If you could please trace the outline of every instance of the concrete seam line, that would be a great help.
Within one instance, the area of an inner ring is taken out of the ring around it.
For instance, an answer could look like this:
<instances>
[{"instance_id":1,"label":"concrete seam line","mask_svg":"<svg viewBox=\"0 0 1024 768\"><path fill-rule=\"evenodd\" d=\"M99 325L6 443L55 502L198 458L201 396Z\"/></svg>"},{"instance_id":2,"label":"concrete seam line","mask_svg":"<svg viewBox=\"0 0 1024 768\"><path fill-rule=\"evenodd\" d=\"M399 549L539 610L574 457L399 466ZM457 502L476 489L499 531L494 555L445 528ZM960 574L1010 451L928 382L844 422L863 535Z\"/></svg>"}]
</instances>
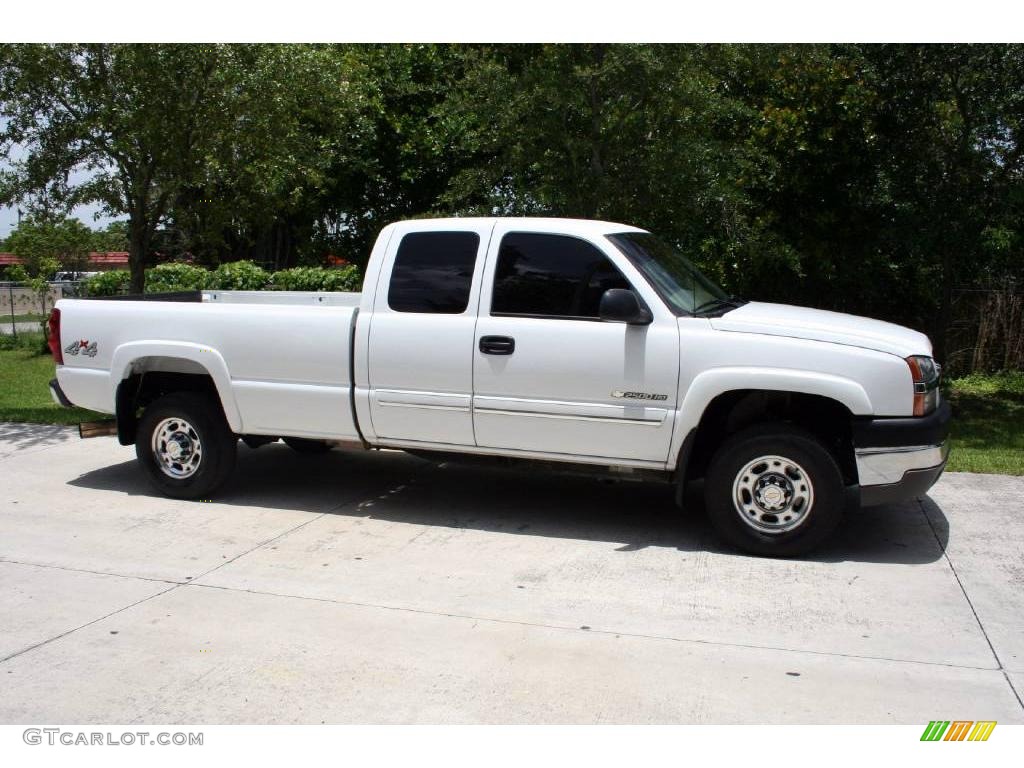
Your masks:
<instances>
[{"instance_id":1,"label":"concrete seam line","mask_svg":"<svg viewBox=\"0 0 1024 768\"><path fill-rule=\"evenodd\" d=\"M946 548L936 530L920 499L918 499L918 505L921 512L935 537L941 552L956 580L981 632L986 641L1002 675L1021 708L1024 709L1024 701L1013 685L993 644L962 581L956 568L949 556Z\"/></svg>"},{"instance_id":2,"label":"concrete seam line","mask_svg":"<svg viewBox=\"0 0 1024 768\"><path fill-rule=\"evenodd\" d=\"M61 633L55 636L39 642L0 659L0 663L3 663L60 639L80 630L127 610L180 587L180 584L174 584L166 589L117 609L107 614Z\"/></svg>"},{"instance_id":3,"label":"concrete seam line","mask_svg":"<svg viewBox=\"0 0 1024 768\"><path fill-rule=\"evenodd\" d=\"M170 578L162 578L131 575L112 572L100 571L49 564L35 563L4 558L0 558L0 563L5 563L31 567L53 569L77 573L100 575L126 579L132 579L159 583L176 584L188 583Z\"/></svg>"},{"instance_id":4,"label":"concrete seam line","mask_svg":"<svg viewBox=\"0 0 1024 768\"><path fill-rule=\"evenodd\" d=\"M1 664L41 647L47 645L71 634L148 601L166 594L176 589L191 585L191 580L181 582L172 582L170 587L122 607L107 614L15 652L0 659ZM358 505L367 500L350 500L336 506L257 544L251 548L222 563L199 574L195 579L200 579L248 554L301 528L317 520L326 515L351 505Z\"/></svg>"},{"instance_id":5,"label":"concrete seam line","mask_svg":"<svg viewBox=\"0 0 1024 768\"><path fill-rule=\"evenodd\" d=\"M332 514L351 506L358 508L368 502L376 500L388 494L391 491L386 491L382 494L368 499L354 499L338 504L327 510L317 513L313 517L255 545L251 548L225 561L189 580L178 584L182 586L187 586L204 577L271 543L278 541L291 534L321 519L327 515ZM412 484L412 480L394 487L400 489Z\"/></svg>"},{"instance_id":6,"label":"concrete seam line","mask_svg":"<svg viewBox=\"0 0 1024 768\"><path fill-rule=\"evenodd\" d=\"M485 622L570 632L585 632L591 635L608 635L639 639L702 645L809 655L904 664L912 664L989 672L1000 672L999 668L974 666L950 663L852 654L718 641L592 628L583 630L578 627L491 617L484 617L407 607L367 603L330 598L306 596L199 583L196 579L181 586L197 587L288 599L295 599L372 609L407 612L416 614L478 622Z\"/></svg>"}]
</instances>

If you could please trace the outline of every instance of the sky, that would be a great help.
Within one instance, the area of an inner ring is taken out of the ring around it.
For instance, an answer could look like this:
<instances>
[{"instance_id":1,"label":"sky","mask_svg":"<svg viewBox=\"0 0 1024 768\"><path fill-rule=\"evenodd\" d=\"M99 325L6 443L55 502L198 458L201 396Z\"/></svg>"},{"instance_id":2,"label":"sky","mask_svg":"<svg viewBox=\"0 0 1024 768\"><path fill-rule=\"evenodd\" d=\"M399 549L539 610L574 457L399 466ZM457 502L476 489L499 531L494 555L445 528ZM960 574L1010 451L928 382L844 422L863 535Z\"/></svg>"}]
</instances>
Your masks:
<instances>
[{"instance_id":1,"label":"sky","mask_svg":"<svg viewBox=\"0 0 1024 768\"><path fill-rule=\"evenodd\" d=\"M99 211L98 205L76 207L71 213L72 217L77 218L92 229L102 229L115 219L108 217L101 217L98 221L94 217ZM5 239L17 225L17 210L13 207L0 207L0 239Z\"/></svg>"},{"instance_id":2,"label":"sky","mask_svg":"<svg viewBox=\"0 0 1024 768\"><path fill-rule=\"evenodd\" d=\"M99 205L78 206L71 212L71 216L79 219L92 229L102 229L116 219L103 216L98 219L95 218L100 209ZM10 207L0 206L0 239L5 239L17 225L18 216L16 207ZM12 162L16 162L24 156L24 149L15 144L6 158L0 155L0 169L8 169ZM75 172L71 177L73 181L85 181L92 175L87 172ZM5 119L0 115L0 130L4 128Z\"/></svg>"}]
</instances>

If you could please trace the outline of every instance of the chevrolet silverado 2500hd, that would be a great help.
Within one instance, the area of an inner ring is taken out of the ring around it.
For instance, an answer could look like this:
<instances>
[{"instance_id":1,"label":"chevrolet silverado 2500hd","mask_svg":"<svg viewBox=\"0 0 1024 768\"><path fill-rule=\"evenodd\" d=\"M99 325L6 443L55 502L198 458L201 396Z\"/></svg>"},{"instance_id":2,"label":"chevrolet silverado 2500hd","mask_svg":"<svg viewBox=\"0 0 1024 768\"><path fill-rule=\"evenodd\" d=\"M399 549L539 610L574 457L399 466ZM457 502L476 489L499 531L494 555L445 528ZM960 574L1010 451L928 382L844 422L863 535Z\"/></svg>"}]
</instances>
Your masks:
<instances>
[{"instance_id":1,"label":"chevrolet silverado 2500hd","mask_svg":"<svg viewBox=\"0 0 1024 768\"><path fill-rule=\"evenodd\" d=\"M575 464L675 482L679 501L686 482L703 477L707 512L719 533L738 548L761 554L790 555L809 551L832 531L851 502L870 505L923 495L945 468L949 407L939 396L939 372L926 335L885 322L817 310L729 298L673 248L647 231L607 222L530 218L461 218L411 221L386 226L371 251L362 293L202 292L181 300L60 300L50 320L50 344L58 366L52 388L55 399L114 415L121 444L135 444L139 463L159 490L178 498L207 498L226 480L235 462L239 437L252 446L280 438L300 452L347 445L368 449L388 447L436 455L477 454Z\"/></svg>"}]
</instances>

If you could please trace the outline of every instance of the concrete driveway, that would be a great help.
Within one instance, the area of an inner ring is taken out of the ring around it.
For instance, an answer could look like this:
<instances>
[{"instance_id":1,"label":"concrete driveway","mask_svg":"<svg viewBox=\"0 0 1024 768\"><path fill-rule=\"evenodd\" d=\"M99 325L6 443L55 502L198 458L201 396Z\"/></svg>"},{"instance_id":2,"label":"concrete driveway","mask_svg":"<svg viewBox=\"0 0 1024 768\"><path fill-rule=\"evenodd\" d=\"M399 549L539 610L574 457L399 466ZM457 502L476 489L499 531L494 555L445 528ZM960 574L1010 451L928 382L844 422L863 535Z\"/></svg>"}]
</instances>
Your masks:
<instances>
[{"instance_id":1,"label":"concrete driveway","mask_svg":"<svg viewBox=\"0 0 1024 768\"><path fill-rule=\"evenodd\" d=\"M666 488L455 466L437 467L397 452L302 457L280 444L240 452L236 478L213 503L173 501L154 495L135 466L133 451L106 437L82 442L66 428L0 425L0 723L317 723L321 722L652 723L924 723L937 718L1024 723L1024 478L948 474L924 501L863 512L847 520L834 542L810 560L778 561L742 556L719 547L702 515L679 515Z\"/></svg>"}]
</instances>

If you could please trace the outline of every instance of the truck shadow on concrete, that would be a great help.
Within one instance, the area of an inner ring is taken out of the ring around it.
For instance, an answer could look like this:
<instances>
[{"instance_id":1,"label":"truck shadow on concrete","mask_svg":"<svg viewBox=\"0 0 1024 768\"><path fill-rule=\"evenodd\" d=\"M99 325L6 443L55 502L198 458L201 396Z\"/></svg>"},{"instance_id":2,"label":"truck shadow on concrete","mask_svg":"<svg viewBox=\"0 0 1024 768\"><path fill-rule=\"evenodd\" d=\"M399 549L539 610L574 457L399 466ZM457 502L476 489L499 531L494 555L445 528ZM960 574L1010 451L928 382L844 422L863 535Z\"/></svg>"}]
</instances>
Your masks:
<instances>
[{"instance_id":1,"label":"truck shadow on concrete","mask_svg":"<svg viewBox=\"0 0 1024 768\"><path fill-rule=\"evenodd\" d=\"M319 456L302 456L279 444L253 451L241 446L234 476L213 501L219 504L307 511L431 526L472 529L509 534L603 541L619 544L616 551L627 553L651 547L667 547L683 551L734 552L718 541L702 510L699 495L690 494L686 510L676 508L672 486L457 463L434 464L399 452L334 452ZM950 530L941 508L929 499L857 511L848 515L834 537L813 554L799 559L821 562L853 561L904 564L930 563L942 557ZM89 472L67 482L71 486L159 498L133 460Z\"/></svg>"}]
</instances>

